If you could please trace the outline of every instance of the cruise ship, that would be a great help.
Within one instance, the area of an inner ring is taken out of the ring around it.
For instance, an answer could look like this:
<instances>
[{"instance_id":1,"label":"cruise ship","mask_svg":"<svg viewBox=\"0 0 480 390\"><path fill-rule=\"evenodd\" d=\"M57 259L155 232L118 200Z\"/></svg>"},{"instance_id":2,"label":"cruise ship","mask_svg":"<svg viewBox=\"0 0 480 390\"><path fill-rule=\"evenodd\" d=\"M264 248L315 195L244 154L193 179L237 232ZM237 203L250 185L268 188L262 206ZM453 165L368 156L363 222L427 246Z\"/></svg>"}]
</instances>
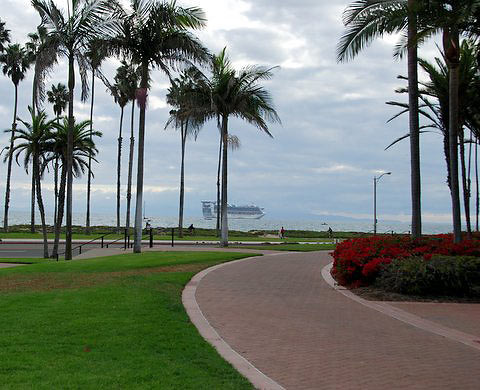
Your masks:
<instances>
[{"instance_id":1,"label":"cruise ship","mask_svg":"<svg viewBox=\"0 0 480 390\"><path fill-rule=\"evenodd\" d=\"M238 205L228 204L227 213L229 219L258 219L262 218L265 214L264 209L252 204L246 205ZM203 215L204 219L209 220L217 218L217 205L215 201L202 201L202 207Z\"/></svg>"}]
</instances>

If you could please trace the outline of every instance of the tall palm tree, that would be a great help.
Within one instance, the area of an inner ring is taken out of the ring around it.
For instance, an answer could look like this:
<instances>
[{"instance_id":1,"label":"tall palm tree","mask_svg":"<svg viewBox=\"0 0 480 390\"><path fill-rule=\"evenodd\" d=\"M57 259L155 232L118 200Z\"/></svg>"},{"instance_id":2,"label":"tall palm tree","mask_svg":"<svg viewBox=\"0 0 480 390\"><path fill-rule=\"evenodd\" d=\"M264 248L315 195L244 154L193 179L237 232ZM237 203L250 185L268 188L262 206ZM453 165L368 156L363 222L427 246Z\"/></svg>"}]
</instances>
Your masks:
<instances>
[{"instance_id":1,"label":"tall palm tree","mask_svg":"<svg viewBox=\"0 0 480 390\"><path fill-rule=\"evenodd\" d=\"M443 135L445 157L447 164L447 182L451 191L450 141L449 122L449 71L443 52L441 58L435 58L435 64L419 58L419 63L423 71L428 75L429 81L420 82L421 87L419 92L422 103L420 112L430 123L423 127L433 127L439 130ZM475 119L473 112L478 111L476 99L477 93L477 88L480 83L480 78L477 73L476 60L476 49L470 41L466 40L461 44L459 64L460 71L459 86L459 129L461 166L464 204L467 229L468 234L471 234L470 210L470 190L469 179L467 174L464 141L464 126L477 134L479 130L478 123ZM392 118L393 119L409 110L409 105L397 102L387 102L387 104L402 107L403 110ZM400 93L408 92L408 88L396 90ZM402 139L406 138L409 134L393 142L390 146ZM399 76L399 78L405 79L405 77ZM436 101L431 101L432 97Z\"/></svg>"},{"instance_id":2,"label":"tall palm tree","mask_svg":"<svg viewBox=\"0 0 480 390\"><path fill-rule=\"evenodd\" d=\"M90 130L92 130L93 126L94 103L95 99L95 81L97 75L103 79L102 73L100 71L100 67L103 61L106 57L106 52L105 47L100 40L94 40L89 42L86 54L91 70L91 94L90 117ZM89 157L89 164L87 180L87 198L86 221L85 233L89 235L91 231L90 226L90 215L91 207L90 209L91 191L91 181L92 177L91 168L92 159Z\"/></svg>"},{"instance_id":3,"label":"tall palm tree","mask_svg":"<svg viewBox=\"0 0 480 390\"><path fill-rule=\"evenodd\" d=\"M129 100L128 96L125 92L120 80L123 76L121 74L123 71L122 67L117 68L117 73L115 77L115 84L109 88L110 92L113 97L115 102L120 106L120 113L119 130L117 152L117 192L116 197L117 201L116 205L117 229L117 233L120 233L120 197L121 175L121 161L122 139L123 121L124 113L124 109Z\"/></svg>"},{"instance_id":4,"label":"tall palm tree","mask_svg":"<svg viewBox=\"0 0 480 390\"><path fill-rule=\"evenodd\" d=\"M228 122L232 116L246 121L271 137L267 122L281 123L279 116L273 106L271 97L269 92L258 83L271 78L273 68L266 68L258 66L249 66L237 71L231 64L226 54L226 49L223 49L218 56L213 56L211 64L211 79L205 77L197 83L196 99L199 107L203 108L203 121L214 119L220 124L222 139L222 175L221 198L221 246L228 246L227 186L228 168L228 155L229 137Z\"/></svg>"},{"instance_id":5,"label":"tall palm tree","mask_svg":"<svg viewBox=\"0 0 480 390\"><path fill-rule=\"evenodd\" d=\"M68 107L69 137L66 167L67 171L66 232L66 251L65 258L69 261L72 257L72 213L73 191L73 147L74 113L75 61L79 66L82 85L82 101L88 97L88 84L86 78L88 67L88 60L86 52L91 41L97 39L104 39L115 31L121 9L116 0L76 0L68 1L69 8L67 14L56 6L53 0L32 0L32 4L39 13L42 20L42 25L47 29L49 36L49 45L41 52L43 73L49 70L55 63L59 55L68 59L68 76L69 102Z\"/></svg>"},{"instance_id":6,"label":"tall palm tree","mask_svg":"<svg viewBox=\"0 0 480 390\"><path fill-rule=\"evenodd\" d=\"M158 68L168 75L171 67L183 64L189 64L193 61L206 61L208 56L207 50L200 43L188 30L202 28L205 24L205 17L203 11L198 7L184 8L179 6L173 1L168 3L154 0L131 0L131 11L122 22L121 33L112 42L112 48L117 54L121 54L139 66L141 76L140 87L137 91L136 97L140 110L139 124L137 178L137 196L136 201L134 253L141 253L143 187L144 177L144 141L147 97L149 88L150 72L152 68Z\"/></svg>"},{"instance_id":7,"label":"tall palm tree","mask_svg":"<svg viewBox=\"0 0 480 390\"><path fill-rule=\"evenodd\" d=\"M65 206L65 192L67 181L68 143L69 143L70 123L68 118L64 118L63 122L55 124L56 131L54 135L54 142L51 149L51 153L45 160L45 165L58 159L61 167L60 181L59 200L57 219L55 223L55 239L52 253L52 257L56 257L58 251L58 247ZM73 157L72 172L75 177L80 177L88 168L88 160L91 155L94 162L95 158L98 152L93 137L101 137L102 133L94 130L90 131L90 122L87 120L78 123L74 122L73 135Z\"/></svg>"},{"instance_id":8,"label":"tall palm tree","mask_svg":"<svg viewBox=\"0 0 480 390\"><path fill-rule=\"evenodd\" d=\"M131 194L133 170L134 148L135 137L134 136L134 116L136 96L136 89L137 91L140 76L137 67L122 60L123 71L118 74L119 79L118 80L124 92L127 96L131 104L130 133L129 159L128 166L127 193L126 217L125 226L129 235L130 232L130 221L131 199Z\"/></svg>"},{"instance_id":9,"label":"tall palm tree","mask_svg":"<svg viewBox=\"0 0 480 390\"><path fill-rule=\"evenodd\" d=\"M36 115L32 107L29 107L31 118L31 124L19 118L19 120L25 127L25 129L18 129L15 138L16 141L21 141L12 149L12 153L16 153L16 159L18 164L19 155L24 154L23 164L27 172L31 161L33 168L32 175L35 179L36 189L36 197L41 218L43 239L44 259L49 257L48 249L47 230L45 220L45 213L41 189L41 180L45 166L44 162L46 155L52 148L53 141L51 132L55 124L55 120L47 120L47 116L42 110Z\"/></svg>"},{"instance_id":10,"label":"tall palm tree","mask_svg":"<svg viewBox=\"0 0 480 390\"><path fill-rule=\"evenodd\" d=\"M189 96L194 88L194 82L190 75L196 73L188 70L181 73L180 78L173 79L167 94L167 103L176 108L170 111L170 117L165 127L166 129L170 124L175 128L180 130L181 142L181 165L180 180L179 221L178 225L179 233L179 237L183 237L184 196L185 178L185 156L186 140L189 135L194 135L196 139L200 127L200 123L194 116L195 107L191 107L192 102Z\"/></svg>"},{"instance_id":11,"label":"tall palm tree","mask_svg":"<svg viewBox=\"0 0 480 390\"><path fill-rule=\"evenodd\" d=\"M17 44L11 44L6 48L4 53L0 55L0 64L2 64L2 72L9 77L14 85L15 92L14 96L14 109L9 151L8 156L6 187L4 217L4 231L8 231L8 216L10 197L10 186L12 165L15 134L17 123L18 90L18 85L25 77L27 71L31 63L30 58L25 48Z\"/></svg>"},{"instance_id":12,"label":"tall palm tree","mask_svg":"<svg viewBox=\"0 0 480 390\"><path fill-rule=\"evenodd\" d=\"M445 54L445 58L449 71L449 127L451 186L452 210L454 237L454 242L458 242L462 241L461 232L460 205L458 171L458 147L459 123L459 91L460 69L460 34L468 32L470 24L474 22L473 16L480 8L480 0L447 1L441 0L435 0L430 5L429 12L429 16L433 18L429 23L428 27L433 32L443 31L443 49Z\"/></svg>"},{"instance_id":13,"label":"tall palm tree","mask_svg":"<svg viewBox=\"0 0 480 390\"><path fill-rule=\"evenodd\" d=\"M36 63L37 55L43 47L47 38L47 33L45 28L39 25L36 32L28 34L29 40L25 45L32 63L35 63L35 68L37 68ZM44 101L44 85L43 80L39 80L34 69L34 73L32 87L32 114L34 117L39 101ZM32 176L31 203L31 232L35 234L35 196L36 180L33 174Z\"/></svg>"},{"instance_id":14,"label":"tall palm tree","mask_svg":"<svg viewBox=\"0 0 480 390\"><path fill-rule=\"evenodd\" d=\"M65 85L59 82L57 85L58 86L52 85L51 90L47 91L48 102L52 104L57 123L61 122L60 121L60 117L66 109L68 102L69 94L68 96L68 91ZM58 158L56 158L54 162L54 226L57 220L58 200Z\"/></svg>"},{"instance_id":15,"label":"tall palm tree","mask_svg":"<svg viewBox=\"0 0 480 390\"><path fill-rule=\"evenodd\" d=\"M409 113L411 172L412 230L412 238L419 238L421 234L421 188L419 134L418 92L417 43L422 41L418 38L417 23L417 18L420 8L424 5L422 0L359 0L349 4L344 13L344 23L346 27L346 31L341 38L338 47L338 61L345 61L355 57L360 51L375 39L384 35L396 33L402 33L407 35L407 41L409 96ZM397 50L397 54L402 53ZM401 43L398 48L402 47Z\"/></svg>"}]
</instances>

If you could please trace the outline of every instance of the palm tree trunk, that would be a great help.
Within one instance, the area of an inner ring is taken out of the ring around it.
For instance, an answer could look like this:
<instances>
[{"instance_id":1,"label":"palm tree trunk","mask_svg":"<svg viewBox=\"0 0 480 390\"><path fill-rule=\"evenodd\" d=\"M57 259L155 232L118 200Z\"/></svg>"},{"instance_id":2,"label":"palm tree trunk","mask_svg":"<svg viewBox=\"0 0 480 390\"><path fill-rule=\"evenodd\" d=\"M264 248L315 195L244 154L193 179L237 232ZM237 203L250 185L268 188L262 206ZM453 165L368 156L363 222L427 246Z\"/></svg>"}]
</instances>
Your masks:
<instances>
[{"instance_id":1,"label":"palm tree trunk","mask_svg":"<svg viewBox=\"0 0 480 390\"><path fill-rule=\"evenodd\" d=\"M409 13L408 28L408 79L409 101L410 150L411 158L411 190L412 212L412 238L416 239L421 237L422 232L421 211L421 183L419 133L418 78L418 67L417 46L414 42L417 32L417 21L416 16L413 11L415 4L415 0L408 0Z\"/></svg>"},{"instance_id":2,"label":"palm tree trunk","mask_svg":"<svg viewBox=\"0 0 480 390\"><path fill-rule=\"evenodd\" d=\"M9 152L8 159L7 171L6 186L4 210L4 232L8 232L8 216L10 196L10 187L13 155L14 141L16 126L17 111L18 99L18 87L16 84L15 86L14 114L12 126Z\"/></svg>"},{"instance_id":3,"label":"palm tree trunk","mask_svg":"<svg viewBox=\"0 0 480 390\"><path fill-rule=\"evenodd\" d=\"M34 72L33 82L32 91L32 110L33 116L35 116L36 110L36 103L37 85L37 77L35 71Z\"/></svg>"},{"instance_id":4,"label":"palm tree trunk","mask_svg":"<svg viewBox=\"0 0 480 390\"><path fill-rule=\"evenodd\" d=\"M72 216L73 194L73 172L72 168L73 164L73 142L74 120L74 114L73 110L75 81L74 66L74 57L73 52L69 52L69 77L68 81L69 95L68 120L67 154L66 165L67 173L66 196L66 233L65 256L65 260L72 260Z\"/></svg>"},{"instance_id":5,"label":"palm tree trunk","mask_svg":"<svg viewBox=\"0 0 480 390\"><path fill-rule=\"evenodd\" d=\"M222 120L222 129L223 147L222 170L222 185L221 192L222 196L221 201L221 215L222 219L221 228L221 247L228 247L228 216L227 181L228 167L227 162L228 140L228 117L223 115Z\"/></svg>"},{"instance_id":6,"label":"palm tree trunk","mask_svg":"<svg viewBox=\"0 0 480 390\"><path fill-rule=\"evenodd\" d=\"M92 158L91 153L89 153L88 166L87 189L87 204L86 217L86 221L85 234L91 234L90 221L90 217L91 195L91 186L92 172L91 168ZM92 141L93 121L94 102L95 90L95 68L92 71L92 91L90 113L90 141Z\"/></svg>"},{"instance_id":7,"label":"palm tree trunk","mask_svg":"<svg viewBox=\"0 0 480 390\"><path fill-rule=\"evenodd\" d=\"M178 225L179 233L179 237L183 237L183 225L184 203L184 168L185 152L186 138L188 122L187 120L184 126L183 121L182 120L181 127L181 166L180 185L180 189L179 212L179 227Z\"/></svg>"},{"instance_id":8,"label":"palm tree trunk","mask_svg":"<svg viewBox=\"0 0 480 390\"><path fill-rule=\"evenodd\" d=\"M47 230L45 220L45 213L41 191L41 182L38 156L35 156L34 159L33 176L35 177L36 185L36 195L40 214L42 226L43 241L44 255L44 259L49 257L48 243Z\"/></svg>"},{"instance_id":9,"label":"palm tree trunk","mask_svg":"<svg viewBox=\"0 0 480 390\"><path fill-rule=\"evenodd\" d=\"M464 131L461 127L459 130L460 158L461 158L461 172L462 176L463 196L465 216L468 237L471 238L471 233L472 233L471 229L470 210L470 195L467 180L466 164L465 157L464 135Z\"/></svg>"},{"instance_id":10,"label":"palm tree trunk","mask_svg":"<svg viewBox=\"0 0 480 390\"><path fill-rule=\"evenodd\" d=\"M35 181L35 177L32 175L31 191L31 233L35 233L36 229L35 228L35 185L36 187ZM36 103L37 77L34 71L32 94L32 117L35 116L36 108ZM33 166L32 167L32 172L33 175Z\"/></svg>"},{"instance_id":11,"label":"palm tree trunk","mask_svg":"<svg viewBox=\"0 0 480 390\"><path fill-rule=\"evenodd\" d=\"M223 138L221 132L219 137L220 141L219 146L218 169L217 167L217 199L216 206L217 210L216 215L216 233L217 237L220 237L220 226L221 210L220 201L221 203L220 182L221 169L222 157L222 150Z\"/></svg>"},{"instance_id":12,"label":"palm tree trunk","mask_svg":"<svg viewBox=\"0 0 480 390\"><path fill-rule=\"evenodd\" d=\"M459 37L458 32L445 30L444 33L444 51L446 55L447 64L449 69L449 132L451 189L452 211L454 242L458 243L462 241L461 232L460 198L459 193L458 166L458 125L459 113L458 109L459 105L459 56L458 52L459 44Z\"/></svg>"},{"instance_id":13,"label":"palm tree trunk","mask_svg":"<svg viewBox=\"0 0 480 390\"><path fill-rule=\"evenodd\" d=\"M55 159L54 168L54 232L56 229L57 218L58 208L58 167L59 169L58 160L58 155ZM57 124L59 123L60 119L59 114L57 114L56 120Z\"/></svg>"},{"instance_id":14,"label":"palm tree trunk","mask_svg":"<svg viewBox=\"0 0 480 390\"><path fill-rule=\"evenodd\" d=\"M134 253L141 253L141 243L143 222L142 221L143 186L144 172L144 145L146 110L146 103L148 88L148 63L144 63L141 70L142 74L141 83L141 93L144 94L139 101L140 108L139 127L138 145L137 182L136 204L135 215L135 230Z\"/></svg>"},{"instance_id":15,"label":"palm tree trunk","mask_svg":"<svg viewBox=\"0 0 480 390\"><path fill-rule=\"evenodd\" d=\"M128 173L127 196L126 224L127 235L130 233L130 220L131 198L132 176L133 167L134 151L134 118L135 98L132 102L131 121L131 130L130 143L129 158Z\"/></svg>"},{"instance_id":16,"label":"palm tree trunk","mask_svg":"<svg viewBox=\"0 0 480 390\"><path fill-rule=\"evenodd\" d=\"M117 168L117 202L116 206L117 224L117 234L121 233L120 232L120 197L121 175L121 160L122 138L122 130L123 124L124 108L122 105L121 109L120 124L118 142Z\"/></svg>"},{"instance_id":17,"label":"palm tree trunk","mask_svg":"<svg viewBox=\"0 0 480 390\"><path fill-rule=\"evenodd\" d=\"M55 229L57 219L58 207L58 156L55 160L54 169L54 227Z\"/></svg>"},{"instance_id":18,"label":"palm tree trunk","mask_svg":"<svg viewBox=\"0 0 480 390\"><path fill-rule=\"evenodd\" d=\"M55 232L54 245L52 253L52 257L57 257L60 236L64 213L65 205L65 192L67 175L67 171L65 161L62 165L62 168L60 178L60 184L59 193L57 214L57 218L55 224Z\"/></svg>"},{"instance_id":19,"label":"palm tree trunk","mask_svg":"<svg viewBox=\"0 0 480 390\"><path fill-rule=\"evenodd\" d=\"M451 185L450 162L450 149L449 142L450 144L449 137L449 132L447 129L444 134L443 141L443 145L446 163L447 165L447 184L449 188L450 192L451 190Z\"/></svg>"},{"instance_id":20,"label":"palm tree trunk","mask_svg":"<svg viewBox=\"0 0 480 390\"><path fill-rule=\"evenodd\" d=\"M31 193L31 228L30 226L31 233L35 233L35 189L36 185L35 181L34 168L33 163L32 165L32 174Z\"/></svg>"}]
</instances>

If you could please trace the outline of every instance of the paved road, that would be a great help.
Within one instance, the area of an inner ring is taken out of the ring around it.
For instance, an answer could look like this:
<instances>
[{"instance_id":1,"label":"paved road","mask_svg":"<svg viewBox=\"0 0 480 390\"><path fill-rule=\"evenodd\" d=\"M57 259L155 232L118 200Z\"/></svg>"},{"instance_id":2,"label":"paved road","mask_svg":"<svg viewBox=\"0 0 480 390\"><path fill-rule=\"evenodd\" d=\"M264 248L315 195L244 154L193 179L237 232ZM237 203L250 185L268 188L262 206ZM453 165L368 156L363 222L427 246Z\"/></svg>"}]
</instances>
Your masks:
<instances>
[{"instance_id":1,"label":"paved road","mask_svg":"<svg viewBox=\"0 0 480 390\"><path fill-rule=\"evenodd\" d=\"M475 349L411 326L363 306L334 290L324 282L320 270L332 259L325 253L297 253L290 253L253 259L229 265L211 272L198 284L196 295L198 305L210 323L225 341L260 370L287 389L363 389L367 390L402 389L480 389L480 352Z\"/></svg>"},{"instance_id":2,"label":"paved road","mask_svg":"<svg viewBox=\"0 0 480 390\"><path fill-rule=\"evenodd\" d=\"M31 244L23 243L0 243L0 258L38 258L43 257L43 244L39 243L29 243ZM94 244L90 245L86 245L82 247L82 252L86 252L96 248L99 248L99 244ZM63 253L65 249L64 245L60 244L59 247L59 253ZM76 256L80 253L78 249L74 251L74 256ZM53 245L49 245L49 251L51 252ZM124 244L113 245L116 247L120 247ZM74 247L76 246L74 243Z\"/></svg>"}]
</instances>

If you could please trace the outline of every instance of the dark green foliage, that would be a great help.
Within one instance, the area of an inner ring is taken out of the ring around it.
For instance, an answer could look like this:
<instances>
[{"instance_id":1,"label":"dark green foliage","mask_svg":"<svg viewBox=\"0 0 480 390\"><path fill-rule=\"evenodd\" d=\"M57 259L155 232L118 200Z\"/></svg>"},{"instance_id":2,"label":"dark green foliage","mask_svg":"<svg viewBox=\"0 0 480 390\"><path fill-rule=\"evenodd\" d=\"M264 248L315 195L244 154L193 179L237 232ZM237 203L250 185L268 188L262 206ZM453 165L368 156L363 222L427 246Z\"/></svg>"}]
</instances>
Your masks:
<instances>
[{"instance_id":1,"label":"dark green foliage","mask_svg":"<svg viewBox=\"0 0 480 390\"><path fill-rule=\"evenodd\" d=\"M420 257L414 257L395 260L384 268L374 285L387 291L410 295L418 295L427 296L431 295L442 296L473 297L480 297L480 258L466 256L462 257L458 256L454 257L448 256L436 256L427 261Z\"/></svg>"}]
</instances>

